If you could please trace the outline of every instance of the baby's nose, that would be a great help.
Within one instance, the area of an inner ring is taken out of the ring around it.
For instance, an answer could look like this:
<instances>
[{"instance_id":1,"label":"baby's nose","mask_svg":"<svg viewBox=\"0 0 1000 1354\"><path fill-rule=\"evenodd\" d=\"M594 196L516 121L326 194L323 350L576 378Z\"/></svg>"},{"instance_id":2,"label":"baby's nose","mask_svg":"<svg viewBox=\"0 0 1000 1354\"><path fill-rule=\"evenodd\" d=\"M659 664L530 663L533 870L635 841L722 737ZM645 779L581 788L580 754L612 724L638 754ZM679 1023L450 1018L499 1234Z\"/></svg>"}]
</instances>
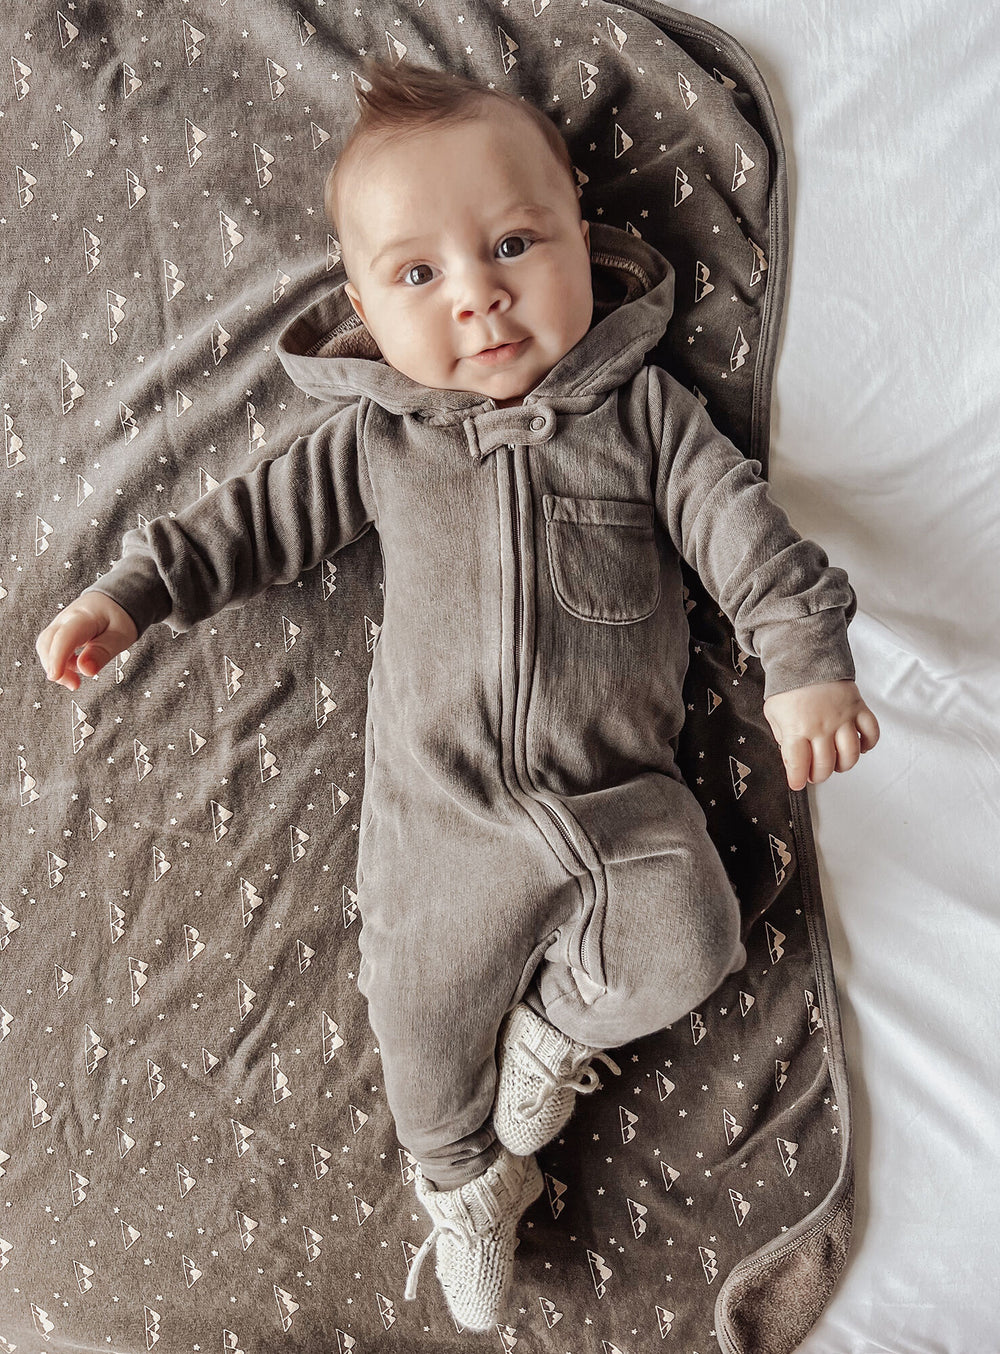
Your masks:
<instances>
[{"instance_id":1,"label":"baby's nose","mask_svg":"<svg viewBox=\"0 0 1000 1354\"><path fill-rule=\"evenodd\" d=\"M456 319L466 321L480 315L497 314L505 312L511 304L511 294L494 274L484 271L467 278L456 293L455 310Z\"/></svg>"}]
</instances>

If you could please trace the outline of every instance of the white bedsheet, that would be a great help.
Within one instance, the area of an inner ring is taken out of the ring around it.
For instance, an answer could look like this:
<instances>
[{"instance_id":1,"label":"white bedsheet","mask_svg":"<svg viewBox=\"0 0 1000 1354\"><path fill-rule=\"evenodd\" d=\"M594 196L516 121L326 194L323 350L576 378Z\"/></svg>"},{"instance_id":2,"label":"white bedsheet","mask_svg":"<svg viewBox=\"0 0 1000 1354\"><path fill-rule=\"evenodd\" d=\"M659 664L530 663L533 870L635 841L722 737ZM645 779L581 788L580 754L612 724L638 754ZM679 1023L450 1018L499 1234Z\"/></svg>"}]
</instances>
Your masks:
<instances>
[{"instance_id":1,"label":"white bedsheet","mask_svg":"<svg viewBox=\"0 0 1000 1354\"><path fill-rule=\"evenodd\" d=\"M852 1077L859 1193L854 1246L846 1275L801 1354L995 1354L1000 1348L1000 870L1000 43L1000 6L989 0L691 0L682 7L731 32L750 50L774 96L790 162L792 263L773 419L772 480L793 521L849 570L861 601L852 632L861 688L881 720L883 742L855 771L811 792Z\"/></svg>"}]
</instances>

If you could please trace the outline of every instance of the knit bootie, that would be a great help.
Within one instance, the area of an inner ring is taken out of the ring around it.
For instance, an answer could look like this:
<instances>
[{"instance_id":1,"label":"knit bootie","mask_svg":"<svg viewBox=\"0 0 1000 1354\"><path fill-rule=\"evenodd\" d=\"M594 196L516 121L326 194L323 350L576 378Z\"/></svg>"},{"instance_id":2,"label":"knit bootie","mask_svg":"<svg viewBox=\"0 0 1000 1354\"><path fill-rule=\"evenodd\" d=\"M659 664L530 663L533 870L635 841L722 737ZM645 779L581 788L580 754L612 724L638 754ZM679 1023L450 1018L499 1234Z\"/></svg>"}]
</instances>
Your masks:
<instances>
[{"instance_id":1,"label":"knit bootie","mask_svg":"<svg viewBox=\"0 0 1000 1354\"><path fill-rule=\"evenodd\" d=\"M573 1040L543 1019L522 1002L509 1013L501 1027L497 1090L493 1113L494 1128L498 1138L515 1156L530 1156L555 1136L572 1115L577 1093L589 1094L602 1085L590 1062L600 1058L616 1076L621 1070L607 1054Z\"/></svg>"},{"instance_id":2,"label":"knit bootie","mask_svg":"<svg viewBox=\"0 0 1000 1354\"><path fill-rule=\"evenodd\" d=\"M405 1299L414 1299L419 1270L429 1250L436 1245L436 1272L453 1318L469 1331L488 1331L496 1322L512 1280L517 1221L543 1190L542 1174L533 1158L515 1156L504 1150L484 1174L453 1190L437 1190L417 1167L415 1183L416 1193L435 1226L413 1258L405 1290Z\"/></svg>"}]
</instances>

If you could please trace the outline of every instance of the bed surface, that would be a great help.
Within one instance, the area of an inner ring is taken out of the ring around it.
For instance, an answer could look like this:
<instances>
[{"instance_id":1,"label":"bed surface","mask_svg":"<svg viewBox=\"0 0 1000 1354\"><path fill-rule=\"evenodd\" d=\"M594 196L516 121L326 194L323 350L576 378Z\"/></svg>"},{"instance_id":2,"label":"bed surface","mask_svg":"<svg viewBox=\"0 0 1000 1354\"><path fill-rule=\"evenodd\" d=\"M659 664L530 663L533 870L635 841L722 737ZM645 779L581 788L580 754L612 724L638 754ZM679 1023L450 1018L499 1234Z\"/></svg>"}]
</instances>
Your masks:
<instances>
[{"instance_id":1,"label":"bed surface","mask_svg":"<svg viewBox=\"0 0 1000 1354\"><path fill-rule=\"evenodd\" d=\"M683 8L731 34L748 50L766 80L785 139L790 174L791 261L772 420L770 476L780 498L803 533L815 536L848 569L861 602L852 630L860 686L882 722L883 742L849 777L838 777L811 796L851 1075L857 1186L853 1249L829 1307L802 1346L804 1354L991 1354L998 1346L1000 1100L995 1049L1000 1045L1000 909L994 866L1000 762L1000 602L997 592L1000 24L977 0L896 0L873 8L868 0L693 0ZM248 459L298 429L305 411L289 410L263 326L253 384L234 421L216 417L198 388L227 353L227 326L216 327L212 296L220 265L173 276L177 222L153 251L173 282L188 286L181 310L196 315L201 355L194 364L178 327L177 350L163 356L163 422L184 418L185 436L170 453L198 444L197 472L191 465L187 497L196 478L237 453ZM330 829L339 786L353 789L360 761L348 732L363 728L363 700L347 697L336 712L337 736L345 743L318 783L328 803L326 827L295 819L290 843L287 823L270 827L270 795L281 804L295 773L305 802L312 773L291 733L283 746L248 719L246 729L220 720L221 754L249 767L267 849L318 861L322 834L347 833L355 806ZM184 737L170 744L140 710L131 714L123 744L135 785L145 780L144 756L153 748L154 774L145 785L167 774L201 803L219 801L213 844L228 870L251 881L241 900L244 934L277 855L240 856L243 822L229 825L224 806L235 791L213 780L215 761L201 757L186 704L216 689L194 664L191 688L171 716ZM112 435L95 427L93 446L117 446L90 477L52 468L53 520L68 516L55 497L70 482L78 518L103 517L114 509L111 486L120 481L132 508L160 472L150 461L137 487L130 446L142 447L154 412L145 365L103 397L108 408L121 411ZM340 1133L346 1146L367 1125L367 1151L376 1129L392 1145L376 1096L377 1060L365 1025L344 1018L337 1000L322 1004L323 1058L351 1058L350 1107L345 1099ZM35 440L36 410L53 407L50 373L63 364L62 399L72 415L76 373L64 369L88 334L71 351L51 353L50 370L3 372L0 405L15 417L6 425L9 487L21 436L34 464L61 451ZM82 1149L86 1112L106 1113L102 1078L89 1075L107 1053L80 1038L71 1065L39 1052L40 1085L61 1118L60 1131ZM57 253L52 272L79 275L79 291L60 300L91 329L91 251L102 249L105 273L127 277L134 265L113 255L120 226L147 190L121 175L107 192L117 214L102 220L104 245L74 232L72 269ZM337 875L334 905L321 925L303 926L293 979L303 990L332 974L335 997L355 979L349 950L330 941L356 923L350 889ZM336 1158L333 1165L343 1204L328 1225L326 1260L346 1266L340 1236L364 1237L360 1268L381 1264L365 1201ZM218 645L255 663L304 663L276 600L267 614L274 625L261 656L257 630L242 614L227 617ZM157 862L160 879L173 858L171 882L197 908L195 889L210 875L209 857L185 858L185 812L169 831L159 818L141 822L142 843L161 832L176 847ZM282 202L280 220L295 287L315 267L324 227L308 221L301 202ZM364 618L379 615L377 587L346 566L323 575L324 602ZM133 1099L148 1102L137 1128L122 1120L118 1150L128 1155L131 1133L144 1153L156 1137L160 1068L143 1059ZM134 852L137 873L151 861L129 845L72 915L114 932L116 902L105 895ZM170 1093L198 1096L199 1080L211 1074L206 1048L180 1077L177 1032L194 1010L170 1010L162 1044L172 1050ZM58 769L68 743L85 747L94 729L67 716L49 761L37 752L42 790L68 796L70 774ZM86 16L88 42L115 7L54 5L44 51L74 43L74 30ZM247 124L262 127L261 151L278 125L264 103L266 90L273 104L287 72L266 53L255 78L263 110L251 111L254 90L245 89ZM38 194L50 193L52 177L76 151L72 109L54 108L53 135L37 159L50 172ZM137 1029L153 1005L141 999L146 970L118 948L112 968L97 975L120 998L131 982ZM196 166L205 121L193 84L188 110L170 127L171 153ZM44 62L30 75L34 33L13 28L14 55L4 98L12 109L26 80L39 90ZM238 1103L211 1122L225 1173L238 1171L245 1145ZM123 309L125 340L133 339L143 311L110 291L99 342L110 350ZM262 1047L253 1055L256 1094L282 1103L284 1069ZM296 11L297 44L309 41L309 18L323 13L323 0L258 8L264 27ZM216 225L213 207L212 251L230 248L240 274L241 223L252 223L249 206ZM8 653L2 693L7 744L17 744L18 660ZM134 79L145 74L147 98L160 79L141 48L142 7L118 12L122 23L134 25ZM172 57L188 69L199 59L198 14L178 20ZM342 674L367 670L367 629L344 628ZM237 987L246 971L235 911L232 1002L240 996L240 1021L253 1008L254 992ZM7 182L0 230L17 231L26 178ZM19 330L45 322L44 272L15 320ZM92 387L73 427L84 427L98 405L101 367L80 365L81 378ZM61 862L48 839L49 883L31 885L57 926L60 915L49 899ZM262 1174L256 1202L278 1217L280 1170ZM67 1215L84 1199L71 1173L62 1174L55 1213ZM21 876L9 861L9 892L0 915L28 910ZM8 757L8 802L30 803L31 788ZM90 843L69 840L63 855L86 851L102 831L99 801L90 809ZM289 1288L309 1295L307 1261L288 1259ZM133 1302L129 1317L151 1348L158 1324ZM435 0L399 0L408 23L425 20ZM524 23L548 9L549 0L510 0ZM561 1354L570 1323L550 1325L544 1354ZM206 29L239 0L202 0ZM13 556L0 572L9 608L21 565ZM46 1008L61 1000L72 974L47 978ZM283 287L293 281L279 269L261 284L277 306ZM327 671L315 674L317 737L324 717ZM121 1206L152 1199L152 1181L122 1191ZM242 322L242 298L230 280L225 317ZM187 685L180 645L167 660L170 679ZM269 152L255 159L256 192L271 180ZM288 719L287 705L262 695L261 716ZM528 1354L547 1338L526 1326L516 1340ZM281 1154L281 1139L260 1134L251 1151ZM223 1031L237 1022L235 1004L211 1011ZM184 1167L170 1191L189 1188L191 1159L177 1155ZM147 659L137 650L128 673L135 689ZM322 118L310 126L313 150L322 152ZM30 1102L27 1083L16 1086L18 1116ZM186 964L197 957L198 936L187 936ZM61 1296L46 1297L54 1321L61 1319ZM138 831L146 789L133 793ZM232 1291L240 1291L240 1257L232 1264ZM87 124L86 153L96 155L97 137ZM593 1354L614 1353L593 1331ZM280 957L284 950L278 930L267 945ZM0 1180L0 1236L8 1197ZM229 1284L227 1251L216 1272ZM23 1350L43 1346L41 1337L19 1341ZM246 353L247 331L237 334L236 351ZM574 1354L591 1354L591 1346L565 1344ZM159 1350L175 1348L168 1326ZM141 118L122 124L139 137ZM36 562L46 551L45 540L35 540ZM66 953L75 937L64 919ZM413 1227L413 1242L425 1235L423 1221ZM242 671L226 669L237 691ZM281 1017L291 1036L295 1011ZM177 485L175 465L161 473ZM664 1330L662 1349L677 1353ZM649 1354L627 1343L624 1354Z\"/></svg>"},{"instance_id":2,"label":"bed surface","mask_svg":"<svg viewBox=\"0 0 1000 1354\"><path fill-rule=\"evenodd\" d=\"M858 1195L852 1256L833 1301L802 1347L803 1354L983 1354L998 1347L1000 1100L998 1096L1000 897L995 866L1000 778L998 527L1000 368L998 353L1000 198L997 163L1000 26L995 9L969 0L792 4L769 0L697 0L685 8L731 32L754 56L775 100L790 163L791 264L772 430L771 481L799 528L818 537L848 570L861 599L852 634L862 688L882 723L883 743L859 768L813 794L814 818L852 1079Z\"/></svg>"}]
</instances>

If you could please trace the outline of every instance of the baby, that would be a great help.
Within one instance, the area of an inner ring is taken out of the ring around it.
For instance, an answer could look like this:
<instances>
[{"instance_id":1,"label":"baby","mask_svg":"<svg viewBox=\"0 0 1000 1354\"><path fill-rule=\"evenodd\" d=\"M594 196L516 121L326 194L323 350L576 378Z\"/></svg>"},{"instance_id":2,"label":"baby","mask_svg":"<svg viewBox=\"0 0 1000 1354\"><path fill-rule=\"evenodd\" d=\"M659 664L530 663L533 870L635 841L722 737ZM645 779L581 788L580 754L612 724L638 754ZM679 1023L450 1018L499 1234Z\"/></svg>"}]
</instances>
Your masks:
<instances>
[{"instance_id":1,"label":"baby","mask_svg":"<svg viewBox=\"0 0 1000 1354\"><path fill-rule=\"evenodd\" d=\"M471 1331L496 1322L511 1280L518 1220L543 1187L534 1153L563 1128L579 1094L598 1086L595 1059L619 1071L605 1053L685 1016L745 961L738 904L697 803L674 764L689 643L679 561L693 565L766 675L764 710L794 790L851 768L878 739L878 724L858 692L845 632L855 601L845 575L792 529L751 463L715 430L696 399L644 356L661 338L670 316L673 271L658 252L627 232L583 221L568 152L555 127L530 105L430 69L371 66L359 118L327 183L327 208L339 234L348 280L290 323L278 350L295 383L333 406L318 430L183 511L126 534L122 561L58 615L36 641L48 678L74 690L159 620L181 630L276 583L289 583L374 525L383 550L385 609L370 678L357 891L363 920L359 981L378 1040L398 1138L416 1158L415 1189L434 1226L409 1269L407 1298L430 1249L453 1317Z\"/></svg>"}]
</instances>

